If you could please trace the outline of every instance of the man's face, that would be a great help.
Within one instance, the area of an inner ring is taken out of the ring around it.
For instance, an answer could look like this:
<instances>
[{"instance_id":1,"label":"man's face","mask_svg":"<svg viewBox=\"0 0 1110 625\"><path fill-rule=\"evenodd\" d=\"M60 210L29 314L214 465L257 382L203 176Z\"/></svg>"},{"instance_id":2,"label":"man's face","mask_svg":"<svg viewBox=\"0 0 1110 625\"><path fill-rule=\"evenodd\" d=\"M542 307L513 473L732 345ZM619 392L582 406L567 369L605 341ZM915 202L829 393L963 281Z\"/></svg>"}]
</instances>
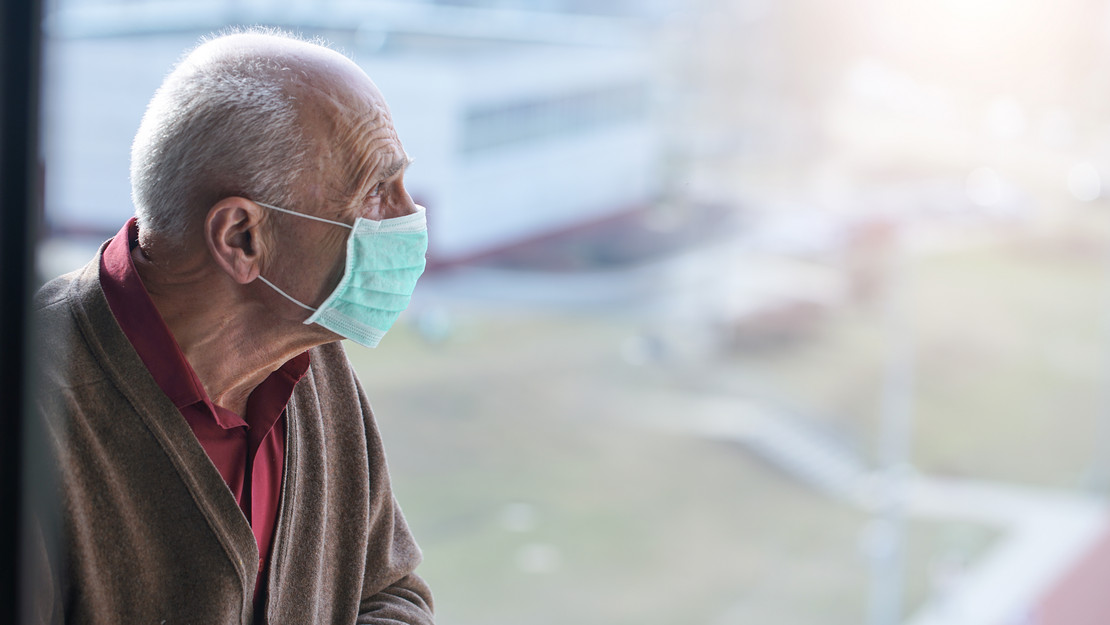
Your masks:
<instances>
[{"instance_id":1,"label":"man's face","mask_svg":"<svg viewBox=\"0 0 1110 625\"><path fill-rule=\"evenodd\" d=\"M316 134L319 156L313 178L323 181L304 194L318 199L287 208L351 225L359 218L378 221L412 214L417 210L404 185L403 177L410 160L397 136L384 100L377 89L361 70L352 65L336 68L335 75L322 77L333 81L319 92L326 98L325 105L311 108L312 114L306 121L306 128ZM313 307L318 307L333 291L344 273L346 261L346 243L351 230L339 226L283 215L275 218L277 246L273 272L280 280L285 273L290 294ZM336 84L341 85L342 91L329 87Z\"/></svg>"}]
</instances>

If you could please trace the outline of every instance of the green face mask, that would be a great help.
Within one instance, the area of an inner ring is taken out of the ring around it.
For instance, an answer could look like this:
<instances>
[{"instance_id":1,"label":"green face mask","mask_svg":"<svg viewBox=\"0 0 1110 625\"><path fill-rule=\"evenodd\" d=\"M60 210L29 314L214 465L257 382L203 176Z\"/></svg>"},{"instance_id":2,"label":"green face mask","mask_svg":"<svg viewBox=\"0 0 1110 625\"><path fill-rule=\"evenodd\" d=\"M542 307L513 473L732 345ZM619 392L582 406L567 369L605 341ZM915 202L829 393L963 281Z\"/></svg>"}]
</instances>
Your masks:
<instances>
[{"instance_id":1,"label":"green face mask","mask_svg":"<svg viewBox=\"0 0 1110 625\"><path fill-rule=\"evenodd\" d=\"M418 279L425 269L427 245L427 227L424 207L417 206L417 212L405 216L377 221L357 218L354 226L258 202L262 206L282 212L351 229L347 240L345 270L336 288L318 308L313 308L290 296L264 277L258 278L283 296L313 313L303 322L307 324L315 323L357 343L374 348L408 304Z\"/></svg>"}]
</instances>

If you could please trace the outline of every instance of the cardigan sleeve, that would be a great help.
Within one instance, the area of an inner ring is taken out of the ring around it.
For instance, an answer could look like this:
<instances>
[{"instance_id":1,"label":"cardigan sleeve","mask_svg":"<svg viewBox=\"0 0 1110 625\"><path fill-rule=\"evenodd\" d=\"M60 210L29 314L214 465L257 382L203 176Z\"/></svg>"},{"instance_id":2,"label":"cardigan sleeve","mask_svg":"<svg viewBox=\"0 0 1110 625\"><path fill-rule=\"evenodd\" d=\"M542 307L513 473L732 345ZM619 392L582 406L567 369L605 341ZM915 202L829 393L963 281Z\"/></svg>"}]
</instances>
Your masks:
<instances>
[{"instance_id":1,"label":"cardigan sleeve","mask_svg":"<svg viewBox=\"0 0 1110 625\"><path fill-rule=\"evenodd\" d=\"M360 605L360 612L357 623L371 625L394 625L402 623L406 625L430 625L434 623L431 593L426 583L417 574L413 573L404 577L385 589L363 600Z\"/></svg>"},{"instance_id":2,"label":"cardigan sleeve","mask_svg":"<svg viewBox=\"0 0 1110 625\"><path fill-rule=\"evenodd\" d=\"M434 625L433 600L430 588L414 571L423 558L408 528L400 509L391 496L386 507L390 509L372 517L376 522L371 524L366 576L363 596L360 602L357 623L369 625ZM392 581L386 582L387 577L396 578Z\"/></svg>"},{"instance_id":3,"label":"cardigan sleeve","mask_svg":"<svg viewBox=\"0 0 1110 625\"><path fill-rule=\"evenodd\" d=\"M422 554L409 528L399 505L394 497L383 445L369 401L360 381L355 376L354 381L364 420L367 442L370 491L375 494L370 503L367 543L368 547L363 589L357 623L371 625L434 625L433 600L430 588L414 571L422 560Z\"/></svg>"},{"instance_id":4,"label":"cardigan sleeve","mask_svg":"<svg viewBox=\"0 0 1110 625\"><path fill-rule=\"evenodd\" d=\"M369 625L430 625L434 623L432 594L427 584L414 572L423 557L392 494L377 501L372 509L369 530L366 570L357 623ZM374 481L383 482L376 485L380 492L389 492L389 478L384 466L371 474Z\"/></svg>"}]
</instances>

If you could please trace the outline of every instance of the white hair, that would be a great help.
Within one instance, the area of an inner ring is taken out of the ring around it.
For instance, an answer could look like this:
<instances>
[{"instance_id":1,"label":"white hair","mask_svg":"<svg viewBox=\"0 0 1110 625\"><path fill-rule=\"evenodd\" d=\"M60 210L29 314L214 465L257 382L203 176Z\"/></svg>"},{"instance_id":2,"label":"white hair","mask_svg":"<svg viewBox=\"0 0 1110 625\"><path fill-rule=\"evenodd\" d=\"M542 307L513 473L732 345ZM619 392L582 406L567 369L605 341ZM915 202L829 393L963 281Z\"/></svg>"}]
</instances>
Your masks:
<instances>
[{"instance_id":1,"label":"white hair","mask_svg":"<svg viewBox=\"0 0 1110 625\"><path fill-rule=\"evenodd\" d=\"M154 95L144 115L131 149L132 197L140 229L148 231L172 247L181 247L211 206L224 197L240 196L281 205L295 204L295 188L306 161L308 149L290 80L292 73L281 56L244 46L221 46L221 37L202 43L175 67ZM241 34L294 38L274 30L252 30Z\"/></svg>"}]
</instances>

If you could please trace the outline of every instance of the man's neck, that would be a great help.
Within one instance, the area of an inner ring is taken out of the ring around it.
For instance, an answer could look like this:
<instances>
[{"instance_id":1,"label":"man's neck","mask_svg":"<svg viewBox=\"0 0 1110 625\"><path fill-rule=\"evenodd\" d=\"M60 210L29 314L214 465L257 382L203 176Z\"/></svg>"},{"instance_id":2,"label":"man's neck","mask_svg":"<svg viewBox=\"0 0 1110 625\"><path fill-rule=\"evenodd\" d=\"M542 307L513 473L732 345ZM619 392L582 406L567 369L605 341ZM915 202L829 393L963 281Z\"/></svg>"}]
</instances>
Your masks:
<instances>
[{"instance_id":1,"label":"man's neck","mask_svg":"<svg viewBox=\"0 0 1110 625\"><path fill-rule=\"evenodd\" d=\"M307 332L276 319L273 312L259 303L246 300L243 296L244 287L233 282L200 258L174 263L172 272L147 259L138 247L131 250L136 269L154 304L213 403L242 416L245 412L248 397L258 385L290 359L321 342Z\"/></svg>"}]
</instances>

